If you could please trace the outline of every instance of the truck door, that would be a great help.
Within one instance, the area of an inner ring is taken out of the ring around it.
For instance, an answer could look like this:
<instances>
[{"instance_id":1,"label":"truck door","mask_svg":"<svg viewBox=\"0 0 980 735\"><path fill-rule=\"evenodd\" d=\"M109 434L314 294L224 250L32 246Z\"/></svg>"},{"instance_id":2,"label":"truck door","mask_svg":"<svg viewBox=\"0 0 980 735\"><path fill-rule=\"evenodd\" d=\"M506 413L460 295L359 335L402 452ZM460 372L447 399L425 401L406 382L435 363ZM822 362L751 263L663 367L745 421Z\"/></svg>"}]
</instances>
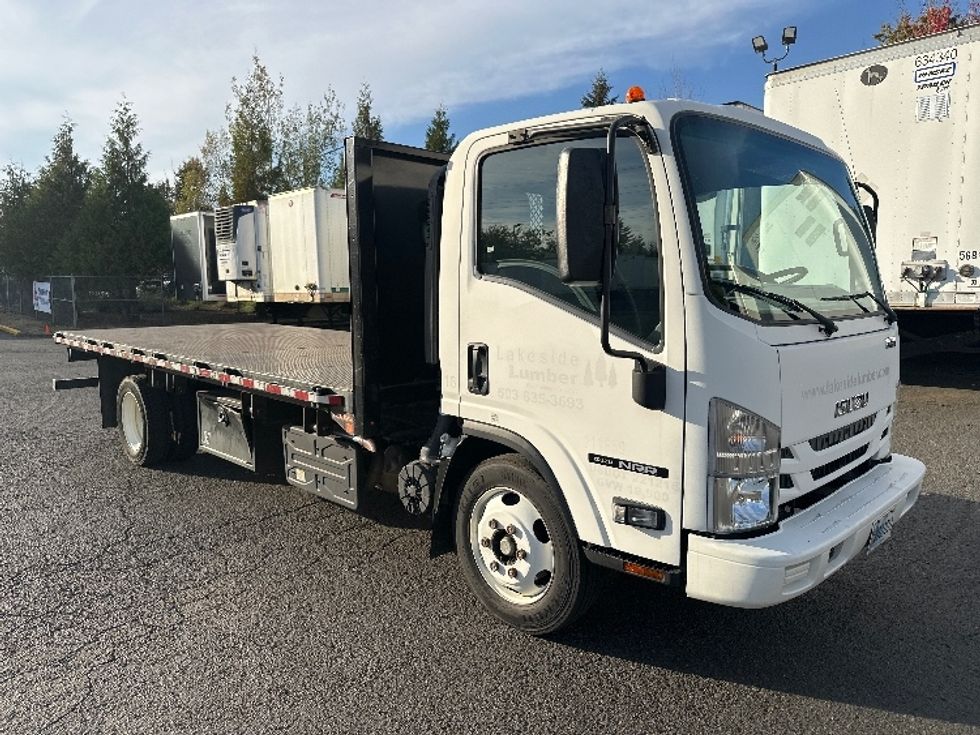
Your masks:
<instances>
[{"instance_id":1,"label":"truck door","mask_svg":"<svg viewBox=\"0 0 980 735\"><path fill-rule=\"evenodd\" d=\"M555 240L557 165L560 152L567 147L604 147L602 130L575 140L551 138L515 146L504 133L474 142L466 157L464 210L476 213L462 223L459 280L459 414L472 425L488 425L517 435L539 452L554 473L582 540L671 564L679 564L684 386L684 319L678 252L662 160L634 135L621 140L617 148L620 200L620 241L611 302L612 345L641 352L668 366L668 397L666 411L651 411L633 403L631 389L633 362L606 356L600 344L598 287L567 286L557 278ZM614 503L620 501L664 509L666 528L653 531L614 522Z\"/></svg>"}]
</instances>

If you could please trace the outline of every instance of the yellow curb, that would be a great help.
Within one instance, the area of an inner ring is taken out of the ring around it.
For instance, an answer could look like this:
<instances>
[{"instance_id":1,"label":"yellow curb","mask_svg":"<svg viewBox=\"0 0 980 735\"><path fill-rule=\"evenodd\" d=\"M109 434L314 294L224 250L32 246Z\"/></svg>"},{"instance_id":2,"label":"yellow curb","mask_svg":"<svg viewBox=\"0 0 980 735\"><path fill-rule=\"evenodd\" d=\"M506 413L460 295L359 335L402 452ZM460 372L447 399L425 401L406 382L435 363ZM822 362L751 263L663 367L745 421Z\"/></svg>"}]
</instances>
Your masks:
<instances>
[{"instance_id":1,"label":"yellow curb","mask_svg":"<svg viewBox=\"0 0 980 735\"><path fill-rule=\"evenodd\" d=\"M22 333L20 330L6 325L0 324L0 331L14 336L18 336Z\"/></svg>"}]
</instances>

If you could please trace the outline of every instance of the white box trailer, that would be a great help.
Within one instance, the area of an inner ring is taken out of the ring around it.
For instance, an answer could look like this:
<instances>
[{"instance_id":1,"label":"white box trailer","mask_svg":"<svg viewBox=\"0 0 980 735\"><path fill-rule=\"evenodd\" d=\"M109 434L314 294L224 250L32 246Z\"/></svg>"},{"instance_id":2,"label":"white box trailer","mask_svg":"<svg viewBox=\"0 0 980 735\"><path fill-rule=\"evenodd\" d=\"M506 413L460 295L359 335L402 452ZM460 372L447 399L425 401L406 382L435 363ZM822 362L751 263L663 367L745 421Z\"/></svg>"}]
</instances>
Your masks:
<instances>
[{"instance_id":1,"label":"white box trailer","mask_svg":"<svg viewBox=\"0 0 980 735\"><path fill-rule=\"evenodd\" d=\"M272 302L273 266L268 249L268 203L262 199L244 203L220 207L215 210L216 247L219 278L227 283L226 293L228 302L248 301L259 302Z\"/></svg>"},{"instance_id":2,"label":"white box trailer","mask_svg":"<svg viewBox=\"0 0 980 735\"><path fill-rule=\"evenodd\" d=\"M220 207L215 211L219 276L227 282L228 301L252 301L271 305L280 304L279 310L296 309L287 306L350 303L350 278L348 258L346 196L343 190L311 187L277 194L267 199Z\"/></svg>"},{"instance_id":3,"label":"white box trailer","mask_svg":"<svg viewBox=\"0 0 980 735\"><path fill-rule=\"evenodd\" d=\"M268 199L270 257L275 267L272 281L273 301L280 303L321 303L350 302L350 279L348 259L346 197L343 190L312 187L278 194Z\"/></svg>"},{"instance_id":4,"label":"white box trailer","mask_svg":"<svg viewBox=\"0 0 980 735\"><path fill-rule=\"evenodd\" d=\"M813 133L844 158L856 180L871 187L878 195L876 250L888 301L903 314L903 322L949 323L953 313L976 311L980 302L980 108L980 25L772 73L765 84L765 114Z\"/></svg>"},{"instance_id":5,"label":"white box trailer","mask_svg":"<svg viewBox=\"0 0 980 735\"><path fill-rule=\"evenodd\" d=\"M170 217L175 297L180 300L221 301L225 299L225 282L219 279L216 251L214 216L213 212L197 211Z\"/></svg>"}]
</instances>

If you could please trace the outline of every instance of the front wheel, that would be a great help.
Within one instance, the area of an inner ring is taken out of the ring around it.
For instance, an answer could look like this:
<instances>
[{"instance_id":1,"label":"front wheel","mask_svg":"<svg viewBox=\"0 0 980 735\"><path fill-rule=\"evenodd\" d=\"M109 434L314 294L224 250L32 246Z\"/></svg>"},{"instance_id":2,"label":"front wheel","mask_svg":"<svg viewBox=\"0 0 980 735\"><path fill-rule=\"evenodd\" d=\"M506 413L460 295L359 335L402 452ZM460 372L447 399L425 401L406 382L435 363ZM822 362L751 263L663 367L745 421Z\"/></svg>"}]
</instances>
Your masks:
<instances>
[{"instance_id":1,"label":"front wheel","mask_svg":"<svg viewBox=\"0 0 980 735\"><path fill-rule=\"evenodd\" d=\"M541 635L553 632L571 623L589 607L595 596L596 570L585 560L557 488L552 488L526 459L518 455L504 455L485 460L470 475L458 500L456 516L456 548L465 580L488 610L505 623L530 634Z\"/></svg>"}]
</instances>

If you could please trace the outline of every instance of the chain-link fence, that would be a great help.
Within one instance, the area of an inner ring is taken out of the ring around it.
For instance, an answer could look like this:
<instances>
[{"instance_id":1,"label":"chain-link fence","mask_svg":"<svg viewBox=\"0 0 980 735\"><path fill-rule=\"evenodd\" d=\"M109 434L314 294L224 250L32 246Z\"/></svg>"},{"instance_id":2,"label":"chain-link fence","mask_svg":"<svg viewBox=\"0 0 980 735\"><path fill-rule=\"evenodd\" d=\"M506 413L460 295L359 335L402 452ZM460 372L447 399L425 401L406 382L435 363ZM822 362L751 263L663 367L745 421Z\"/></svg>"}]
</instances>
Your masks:
<instances>
[{"instance_id":1,"label":"chain-link fence","mask_svg":"<svg viewBox=\"0 0 980 735\"><path fill-rule=\"evenodd\" d=\"M31 314L33 310L32 301L32 284L30 280L8 275L0 272L0 311L17 314Z\"/></svg>"},{"instance_id":2,"label":"chain-link fence","mask_svg":"<svg viewBox=\"0 0 980 735\"><path fill-rule=\"evenodd\" d=\"M34 317L57 326L76 328L80 326L109 326L135 324L166 324L168 308L173 304L170 279L109 276L58 275L28 279L0 274L0 310Z\"/></svg>"},{"instance_id":3,"label":"chain-link fence","mask_svg":"<svg viewBox=\"0 0 980 735\"><path fill-rule=\"evenodd\" d=\"M167 289L168 283L161 279L154 279L108 276L51 276L50 281L51 321L75 327L93 324L103 325L140 323L161 324L165 323L168 301L173 300Z\"/></svg>"}]
</instances>

